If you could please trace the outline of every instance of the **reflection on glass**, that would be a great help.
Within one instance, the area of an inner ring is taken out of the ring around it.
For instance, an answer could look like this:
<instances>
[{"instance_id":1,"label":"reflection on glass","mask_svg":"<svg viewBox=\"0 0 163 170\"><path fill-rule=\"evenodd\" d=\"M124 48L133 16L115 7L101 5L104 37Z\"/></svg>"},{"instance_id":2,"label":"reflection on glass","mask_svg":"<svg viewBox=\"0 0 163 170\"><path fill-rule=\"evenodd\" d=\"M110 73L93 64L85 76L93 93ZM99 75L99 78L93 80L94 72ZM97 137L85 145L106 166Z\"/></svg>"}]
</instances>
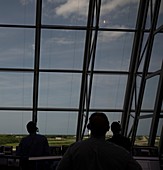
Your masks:
<instances>
[{"instance_id":1,"label":"reflection on glass","mask_svg":"<svg viewBox=\"0 0 163 170\"><path fill-rule=\"evenodd\" d=\"M42 68L55 69L81 69L82 67L84 52L85 35L85 31L62 31L50 30L52 31L47 30L43 30L42 32L41 47L41 62L40 67Z\"/></svg>"},{"instance_id":2,"label":"reflection on glass","mask_svg":"<svg viewBox=\"0 0 163 170\"><path fill-rule=\"evenodd\" d=\"M80 74L74 74L50 73L41 73L40 76L39 96L39 107L52 107L69 108L73 107L74 108L78 107L79 101L80 82L81 76Z\"/></svg>"},{"instance_id":3,"label":"reflection on glass","mask_svg":"<svg viewBox=\"0 0 163 170\"><path fill-rule=\"evenodd\" d=\"M139 72L143 72L145 59L146 51L144 54L143 52L147 50L147 45L149 34L150 33L145 33L144 36L142 44L141 52L140 56L137 57L139 57L139 61L138 70Z\"/></svg>"},{"instance_id":4,"label":"reflection on glass","mask_svg":"<svg viewBox=\"0 0 163 170\"><path fill-rule=\"evenodd\" d=\"M34 25L35 21L35 11L36 7L35 2L36 0L2 0L0 2L0 24L16 24L30 25Z\"/></svg>"},{"instance_id":5,"label":"reflection on glass","mask_svg":"<svg viewBox=\"0 0 163 170\"><path fill-rule=\"evenodd\" d=\"M139 146L144 145L142 146L148 145L148 141L150 132L151 123L152 119L150 118L146 119L140 119L138 124L138 128L137 131L135 144L137 145L141 145Z\"/></svg>"},{"instance_id":6,"label":"reflection on glass","mask_svg":"<svg viewBox=\"0 0 163 170\"><path fill-rule=\"evenodd\" d=\"M109 109L113 108L122 109L123 105L125 90L126 86L127 76L121 75L95 75L94 78L92 88L91 104L91 108L105 108Z\"/></svg>"},{"instance_id":7,"label":"reflection on glass","mask_svg":"<svg viewBox=\"0 0 163 170\"><path fill-rule=\"evenodd\" d=\"M22 28L24 29L6 28L0 28L0 37L1 35L0 42L0 48L1 52L0 57L0 67L3 68L33 68L34 62L34 29L28 29Z\"/></svg>"},{"instance_id":8,"label":"reflection on glass","mask_svg":"<svg viewBox=\"0 0 163 170\"><path fill-rule=\"evenodd\" d=\"M28 111L0 111L0 134L28 134L26 130L26 126L27 122L31 121L32 119L32 112Z\"/></svg>"},{"instance_id":9,"label":"reflection on glass","mask_svg":"<svg viewBox=\"0 0 163 170\"><path fill-rule=\"evenodd\" d=\"M163 26L163 1L161 1L159 15L158 17L157 28L161 26L162 24Z\"/></svg>"},{"instance_id":10,"label":"reflection on glass","mask_svg":"<svg viewBox=\"0 0 163 170\"><path fill-rule=\"evenodd\" d=\"M85 0L80 1L82 0L69 1L71 0L65 1L66 0L58 1L51 1L43 0L42 21L43 24L54 25L73 25L78 26L78 25L82 26L86 26L87 22L88 9L89 1Z\"/></svg>"},{"instance_id":11,"label":"reflection on glass","mask_svg":"<svg viewBox=\"0 0 163 170\"><path fill-rule=\"evenodd\" d=\"M53 111L49 112L48 111L46 112L38 112L38 116L39 116L38 122L39 132L43 134L50 135L50 134L55 135L76 135L76 131L77 123L76 125L77 120L77 116L78 116L77 112L68 112L70 111L65 112L61 112L57 111L58 112Z\"/></svg>"},{"instance_id":12,"label":"reflection on glass","mask_svg":"<svg viewBox=\"0 0 163 170\"><path fill-rule=\"evenodd\" d=\"M99 33L96 56L95 67L96 70L107 70L116 71L114 70L123 71L127 71L129 68L130 59L132 47L133 39L133 33L117 32L109 32L105 31L107 32L99 32Z\"/></svg>"},{"instance_id":13,"label":"reflection on glass","mask_svg":"<svg viewBox=\"0 0 163 170\"><path fill-rule=\"evenodd\" d=\"M111 113L106 112L105 114L106 114L109 120L110 124L115 121L120 121L121 123L121 119L122 113L118 112L109 112Z\"/></svg>"},{"instance_id":14,"label":"reflection on glass","mask_svg":"<svg viewBox=\"0 0 163 170\"><path fill-rule=\"evenodd\" d=\"M41 2L40 0L1 0L0 3L0 103L0 134L3 133L27 134L25 128L26 122L32 119L32 111L26 111L26 108L33 110L33 94L37 94L38 89L38 99L35 95L38 106L36 110L40 132L46 134L73 135L75 139L78 112L70 112L65 110L79 110L81 83L82 77L84 53L86 49L90 49L91 53L95 48L95 63L92 88L90 102L90 109L97 110L106 109L110 122L121 120L121 114L118 109L123 110L123 106L125 93L128 89L126 89L127 77L129 72L132 50L134 48L133 43L135 32L135 27L137 19L137 13L140 0L107 0L101 1L101 8L99 26L97 38L97 48L89 47L85 48L86 32L91 30L87 26L88 16L89 0L42 0L42 10L42 15L40 32L35 28L36 16L36 2ZM147 80L146 88L141 109L149 109L151 114L153 112L156 96L158 81L158 76ZM161 33L156 33L149 68L149 72L154 72L160 69L162 61L163 38ZM141 145L147 145L151 121L151 119L144 119L139 121L136 143L141 142ZM139 75L136 79L136 88L133 101L132 110L134 112L137 106L135 103L139 93L146 52L146 50L138 68ZM36 78L33 71L28 72L28 69L34 70L35 57L39 57L39 65L37 65L38 71L35 75L39 75L38 87L34 87L34 78ZM162 1L158 21L157 28L162 25L163 21ZM149 34L146 30L142 44L141 55L145 47ZM150 9L147 18L146 29L151 27ZM35 51L35 42L42 44L39 51ZM62 110L64 112L58 111L37 111L40 109ZM133 124L133 118L130 116L129 133ZM96 30L93 26L91 40L93 40ZM162 119L159 123L158 135L159 137L162 121ZM10 111L11 108L20 109L23 111ZM96 10L92 21L96 21ZM42 37L36 37L36 33L40 33ZM97 71L106 71L104 75ZM36 53L41 56L35 56ZM116 111L113 114L112 109ZM138 141L139 137L141 141Z\"/></svg>"},{"instance_id":15,"label":"reflection on glass","mask_svg":"<svg viewBox=\"0 0 163 170\"><path fill-rule=\"evenodd\" d=\"M135 28L136 22L137 13L138 9L139 0L135 1L128 1L120 0L116 2L114 1L102 1L101 10L100 23L100 27L105 28Z\"/></svg>"},{"instance_id":16,"label":"reflection on glass","mask_svg":"<svg viewBox=\"0 0 163 170\"><path fill-rule=\"evenodd\" d=\"M145 87L144 95L142 103L142 109L154 109L154 105L155 103L157 90L159 77L158 76L154 76L156 77L153 77L149 79L147 79L146 84L146 89Z\"/></svg>"},{"instance_id":17,"label":"reflection on glass","mask_svg":"<svg viewBox=\"0 0 163 170\"><path fill-rule=\"evenodd\" d=\"M14 73L4 72L0 72L0 81L1 79L0 88L0 107L30 107L32 106L33 84L33 74L27 73Z\"/></svg>"},{"instance_id":18,"label":"reflection on glass","mask_svg":"<svg viewBox=\"0 0 163 170\"><path fill-rule=\"evenodd\" d=\"M160 33L159 33L155 35L155 39L154 40L152 52L151 57L149 71L157 71L161 69L161 66L163 58L162 53L163 45L162 41L163 43L163 35Z\"/></svg>"}]
</instances>

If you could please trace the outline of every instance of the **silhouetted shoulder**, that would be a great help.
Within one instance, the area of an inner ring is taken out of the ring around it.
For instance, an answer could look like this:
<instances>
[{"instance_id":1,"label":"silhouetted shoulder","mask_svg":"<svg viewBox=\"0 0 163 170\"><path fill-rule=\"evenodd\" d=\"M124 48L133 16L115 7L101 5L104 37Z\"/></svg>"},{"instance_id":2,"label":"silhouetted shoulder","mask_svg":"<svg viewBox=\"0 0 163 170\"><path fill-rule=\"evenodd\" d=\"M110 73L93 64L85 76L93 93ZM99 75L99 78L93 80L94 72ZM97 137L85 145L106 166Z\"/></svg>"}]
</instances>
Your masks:
<instances>
[{"instance_id":1,"label":"silhouetted shoulder","mask_svg":"<svg viewBox=\"0 0 163 170\"><path fill-rule=\"evenodd\" d=\"M124 135L117 134L115 135L113 135L112 138L108 139L107 141L111 142L124 148L128 150L129 152L131 149L131 143L129 138L122 136Z\"/></svg>"}]
</instances>

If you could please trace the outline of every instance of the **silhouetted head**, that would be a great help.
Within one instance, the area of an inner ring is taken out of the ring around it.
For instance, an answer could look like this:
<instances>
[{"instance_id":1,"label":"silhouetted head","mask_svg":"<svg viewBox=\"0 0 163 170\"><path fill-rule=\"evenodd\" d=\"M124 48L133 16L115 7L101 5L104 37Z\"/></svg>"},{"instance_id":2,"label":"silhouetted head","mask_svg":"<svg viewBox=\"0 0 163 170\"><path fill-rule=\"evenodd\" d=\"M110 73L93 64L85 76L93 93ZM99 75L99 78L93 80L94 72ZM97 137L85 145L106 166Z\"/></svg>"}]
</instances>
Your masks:
<instances>
[{"instance_id":1,"label":"silhouetted head","mask_svg":"<svg viewBox=\"0 0 163 170\"><path fill-rule=\"evenodd\" d=\"M94 137L100 136L104 136L109 129L109 122L107 117L104 113L96 112L94 113L90 116L88 125L87 126L88 129L91 130L91 135L96 136Z\"/></svg>"},{"instance_id":2,"label":"silhouetted head","mask_svg":"<svg viewBox=\"0 0 163 170\"><path fill-rule=\"evenodd\" d=\"M26 128L27 126L27 130L30 134L33 133L37 133L35 132L39 129L36 127L36 123L32 121L31 121L27 123Z\"/></svg>"},{"instance_id":3,"label":"silhouetted head","mask_svg":"<svg viewBox=\"0 0 163 170\"><path fill-rule=\"evenodd\" d=\"M113 133L114 134L120 133L121 129L121 126L119 122L113 122L111 125L111 130Z\"/></svg>"}]
</instances>

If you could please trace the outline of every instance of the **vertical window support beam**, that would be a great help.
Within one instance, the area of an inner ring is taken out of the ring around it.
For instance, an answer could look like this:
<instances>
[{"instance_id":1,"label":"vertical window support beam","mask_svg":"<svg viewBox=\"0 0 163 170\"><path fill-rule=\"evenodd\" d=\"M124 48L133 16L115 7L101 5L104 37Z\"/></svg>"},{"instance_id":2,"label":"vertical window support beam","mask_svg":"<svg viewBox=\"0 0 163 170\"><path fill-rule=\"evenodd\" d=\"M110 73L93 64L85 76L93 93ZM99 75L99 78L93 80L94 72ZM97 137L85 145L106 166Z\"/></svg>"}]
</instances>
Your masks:
<instances>
[{"instance_id":1,"label":"vertical window support beam","mask_svg":"<svg viewBox=\"0 0 163 170\"><path fill-rule=\"evenodd\" d=\"M162 66L159 80L159 84L158 85L156 98L154 110L152 121L151 126L149 138L148 145L150 146L154 146L157 133L158 125L160 116L161 110L163 99L163 60L162 62Z\"/></svg>"},{"instance_id":2,"label":"vertical window support beam","mask_svg":"<svg viewBox=\"0 0 163 170\"><path fill-rule=\"evenodd\" d=\"M87 126L89 114L90 103L92 87L93 77L94 66L95 60L96 50L97 40L99 25L100 12L101 4L101 0L95 0L96 13L95 18L96 16L95 20L96 24L95 22L95 30L94 37L92 41L90 55L89 59L90 57L89 65L90 63L90 74L91 75L87 76L87 79L89 78L89 82L88 84L88 80L87 82L88 86L88 91L85 97L86 99L86 112L84 126L82 131L82 135L81 138L83 139L85 131ZM89 70L89 68L86 69Z\"/></svg>"},{"instance_id":3,"label":"vertical window support beam","mask_svg":"<svg viewBox=\"0 0 163 170\"><path fill-rule=\"evenodd\" d=\"M83 69L81 85L80 97L79 106L79 110L77 128L77 136L76 141L81 140L83 136L84 130L86 127L86 123L88 119L89 110L91 91L92 87L93 73L94 68L95 56L96 47L98 30L100 13L101 0L90 0L89 5L88 18L87 25L87 29L85 43L85 48L83 65ZM85 109L86 111L85 120L85 124L83 128L83 120ZM94 22L95 20L95 30L93 35L93 33ZM90 72L90 76L89 73L89 68L91 69ZM97 17L96 18L94 21L95 16ZM96 11L96 15L95 14L95 9Z\"/></svg>"},{"instance_id":4,"label":"vertical window support beam","mask_svg":"<svg viewBox=\"0 0 163 170\"><path fill-rule=\"evenodd\" d=\"M86 70L90 67L88 65L90 50L92 35L93 20L94 16L93 17L94 11L95 2L94 0L90 0L89 5L88 17L87 26L86 36L85 43L85 49L84 56L83 67L82 76L81 85L80 96L79 107L78 120L77 124L76 141L81 140L82 127L83 123L84 112L85 100L85 96L87 89L87 82L88 70Z\"/></svg>"},{"instance_id":5,"label":"vertical window support beam","mask_svg":"<svg viewBox=\"0 0 163 170\"><path fill-rule=\"evenodd\" d=\"M139 116L140 116L141 109L144 93L145 88L146 84L146 79L148 72L149 65L151 56L152 50L154 39L154 33L156 29L157 22L159 11L160 4L160 0L159 0L155 2L154 13L153 11L152 23L148 39L149 40L147 46L146 52L144 60L144 66L142 76L140 87L138 98L137 107L136 105L135 112L135 117L133 125L133 130L131 142L133 146L135 141L137 129L139 120Z\"/></svg>"},{"instance_id":6,"label":"vertical window support beam","mask_svg":"<svg viewBox=\"0 0 163 170\"><path fill-rule=\"evenodd\" d=\"M40 54L40 44L41 28L41 21L42 5L42 0L37 0L36 9L36 21L35 38L35 48L34 65L34 77L33 84L34 82L33 89L33 111L32 120L37 123L37 116L38 100L38 96L39 80L39 70Z\"/></svg>"},{"instance_id":7,"label":"vertical window support beam","mask_svg":"<svg viewBox=\"0 0 163 170\"><path fill-rule=\"evenodd\" d=\"M123 110L121 122L122 122L122 134L126 136L127 136L128 128L129 121L132 104L136 83L137 69L139 64L139 60L141 52L143 39L145 26L146 22L147 14L148 12L149 0L141 0L140 2L138 14L136 26L136 30L134 39L130 65L128 79L127 83L125 96Z\"/></svg>"}]
</instances>

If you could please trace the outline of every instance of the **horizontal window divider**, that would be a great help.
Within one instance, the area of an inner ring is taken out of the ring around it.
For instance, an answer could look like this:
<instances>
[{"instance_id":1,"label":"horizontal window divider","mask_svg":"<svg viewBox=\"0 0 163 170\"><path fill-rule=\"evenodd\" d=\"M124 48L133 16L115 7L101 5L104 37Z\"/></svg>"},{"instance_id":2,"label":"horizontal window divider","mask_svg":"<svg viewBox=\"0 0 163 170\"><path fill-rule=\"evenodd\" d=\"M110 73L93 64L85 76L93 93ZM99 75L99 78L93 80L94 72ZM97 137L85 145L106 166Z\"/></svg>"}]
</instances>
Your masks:
<instances>
[{"instance_id":1,"label":"horizontal window divider","mask_svg":"<svg viewBox=\"0 0 163 170\"><path fill-rule=\"evenodd\" d=\"M43 72L50 73L83 73L83 70L79 70L65 69L41 69L37 70L25 68L0 68L0 72L23 72L21 73L29 72L33 72L38 71L39 73ZM127 71L107 71L99 70L95 70L94 69L93 74L101 74L105 75L103 74L114 75L112 74L119 75L127 75L130 73ZM149 77L152 74L154 73L152 72L148 72ZM136 73L141 75L142 73L143 72L138 72ZM90 72L92 71L87 71L88 74L92 73Z\"/></svg>"},{"instance_id":2,"label":"horizontal window divider","mask_svg":"<svg viewBox=\"0 0 163 170\"><path fill-rule=\"evenodd\" d=\"M96 112L94 111L105 112L123 112L123 109L99 109L93 108L95 109L91 108L93 109L89 109L89 111L93 111ZM152 113L155 111L151 109L143 109L142 108L141 113ZM136 111L132 109L131 112L132 113Z\"/></svg>"},{"instance_id":3,"label":"horizontal window divider","mask_svg":"<svg viewBox=\"0 0 163 170\"><path fill-rule=\"evenodd\" d=\"M64 69L40 69L36 71L42 72L46 72L53 73L51 72L56 73L81 73L84 71L80 70ZM33 72L36 70L32 69L16 68L0 68L0 72ZM98 71L93 71L94 74L128 74L128 72L126 71L104 71L100 70ZM88 74L92 72L91 71L87 71Z\"/></svg>"},{"instance_id":4,"label":"horizontal window divider","mask_svg":"<svg viewBox=\"0 0 163 170\"><path fill-rule=\"evenodd\" d=\"M34 25L25 25L11 24L0 24L0 27L4 28L2 27L9 28L36 28L36 26Z\"/></svg>"},{"instance_id":5,"label":"horizontal window divider","mask_svg":"<svg viewBox=\"0 0 163 170\"><path fill-rule=\"evenodd\" d=\"M47 72L52 73L50 72L59 73L81 73L84 71L80 70L76 70L64 69L65 70L57 69L39 69L39 72Z\"/></svg>"},{"instance_id":6,"label":"horizontal window divider","mask_svg":"<svg viewBox=\"0 0 163 170\"><path fill-rule=\"evenodd\" d=\"M66 111L79 112L79 108L51 108L39 107L38 106L37 111ZM120 109L97 109L91 108L93 109L89 109L89 112L121 112L124 110ZM86 112L86 109L84 109L84 112Z\"/></svg>"},{"instance_id":7,"label":"horizontal window divider","mask_svg":"<svg viewBox=\"0 0 163 170\"><path fill-rule=\"evenodd\" d=\"M35 110L40 111L67 111L78 112L79 110L79 108L57 108L53 107L49 108L45 107L39 107ZM33 108L31 107L0 107L1 112L2 110L7 111L33 111ZM103 109L101 108L102 109L97 108L99 109L94 108L90 108L89 111L90 112L123 112L123 109ZM148 109L143 109L145 110L141 110L141 113L153 113L154 110L150 109L152 110ZM132 113L136 110L131 110L131 114ZM163 117L163 115L159 115L162 117ZM86 111L86 109L83 110ZM163 110L161 111L162 113L163 111Z\"/></svg>"},{"instance_id":8,"label":"horizontal window divider","mask_svg":"<svg viewBox=\"0 0 163 170\"><path fill-rule=\"evenodd\" d=\"M33 111L33 108L31 107L0 107L0 112L1 110L6 111Z\"/></svg>"},{"instance_id":9,"label":"horizontal window divider","mask_svg":"<svg viewBox=\"0 0 163 170\"><path fill-rule=\"evenodd\" d=\"M62 25L41 25L41 28L44 29L57 29L66 30L64 29L69 30L87 30L88 29L87 26L76 26Z\"/></svg>"},{"instance_id":10,"label":"horizontal window divider","mask_svg":"<svg viewBox=\"0 0 163 170\"><path fill-rule=\"evenodd\" d=\"M93 71L94 74L117 74L128 75L130 73L126 71L102 71L98 70L100 71Z\"/></svg>"},{"instance_id":11,"label":"horizontal window divider","mask_svg":"<svg viewBox=\"0 0 163 170\"><path fill-rule=\"evenodd\" d=\"M105 31L109 31L114 32L112 31L119 32L134 32L139 31L134 28L104 28L100 27L98 28L94 26L93 27L81 26L77 26L61 25L43 25L43 24L39 27L42 29L56 29L61 30L59 29L64 30L92 30ZM0 24L0 28L4 28L2 27L9 28L35 28L38 26L34 25L30 25L16 24ZM149 33L150 31L150 29L146 29L143 31ZM162 30L161 30L158 31L161 33L163 32Z\"/></svg>"},{"instance_id":12,"label":"horizontal window divider","mask_svg":"<svg viewBox=\"0 0 163 170\"><path fill-rule=\"evenodd\" d=\"M62 72L67 73L81 73L84 71L80 70L67 70L53 69L48 69L50 70L46 69L39 69L39 72L51 72L64 73ZM99 70L97 71L93 71L94 74L128 74L128 72L126 71L105 71ZM92 72L91 71L87 71L88 74Z\"/></svg>"},{"instance_id":13,"label":"horizontal window divider","mask_svg":"<svg viewBox=\"0 0 163 170\"><path fill-rule=\"evenodd\" d=\"M0 68L0 72L34 72L34 69L30 69L18 68Z\"/></svg>"}]
</instances>

